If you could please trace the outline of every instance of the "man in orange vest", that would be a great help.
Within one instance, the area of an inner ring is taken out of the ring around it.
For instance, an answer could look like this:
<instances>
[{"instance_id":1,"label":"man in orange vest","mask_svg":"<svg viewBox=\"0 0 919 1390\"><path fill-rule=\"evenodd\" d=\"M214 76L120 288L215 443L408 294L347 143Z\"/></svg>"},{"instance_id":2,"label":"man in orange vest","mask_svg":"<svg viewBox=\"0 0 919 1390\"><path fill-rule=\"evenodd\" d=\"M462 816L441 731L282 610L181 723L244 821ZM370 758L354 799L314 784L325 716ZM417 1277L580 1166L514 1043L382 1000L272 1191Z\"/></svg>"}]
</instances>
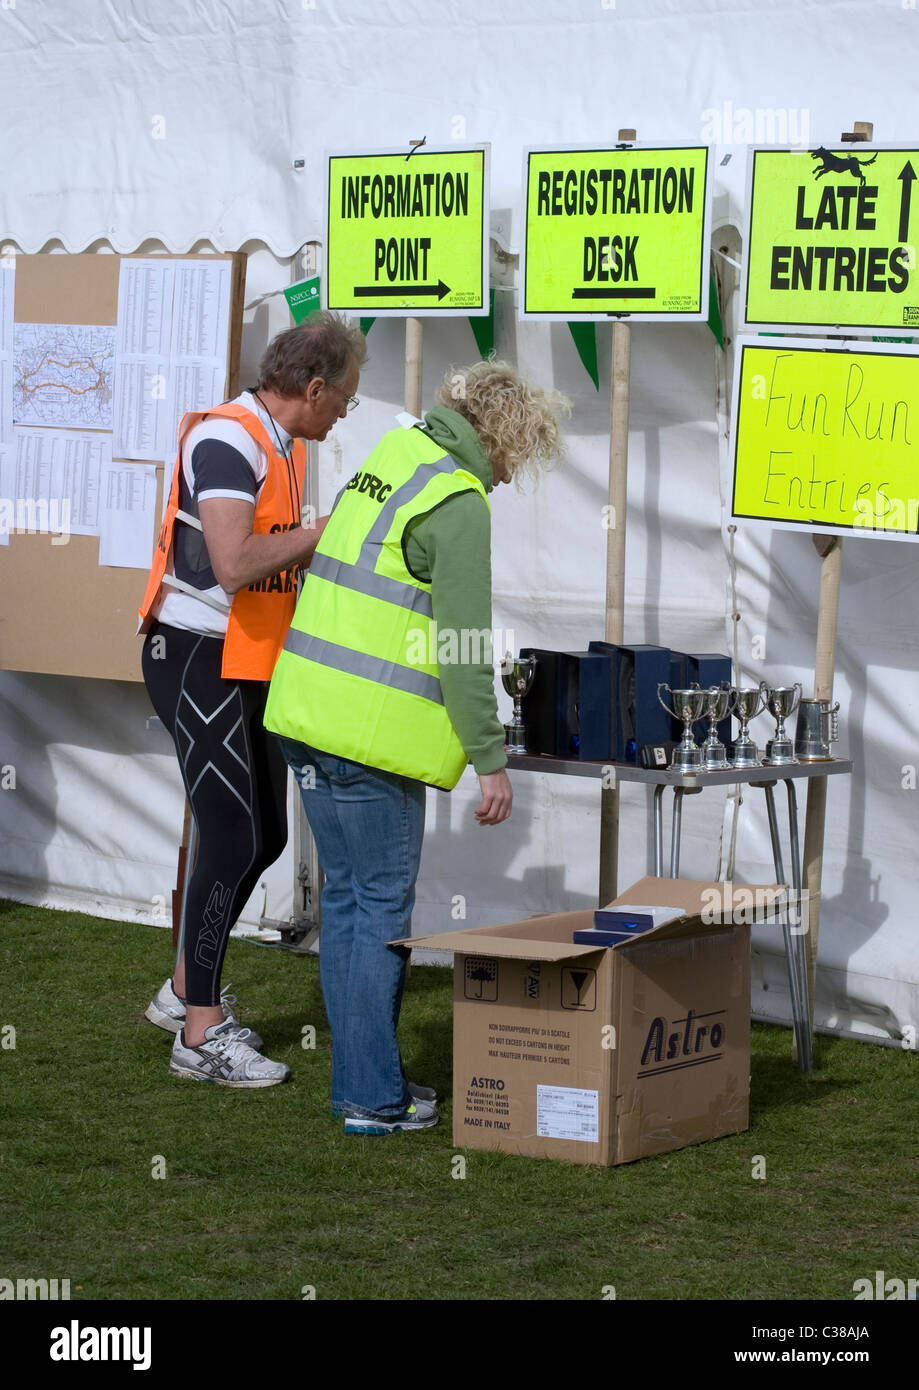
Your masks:
<instances>
[{"instance_id":1,"label":"man in orange vest","mask_svg":"<svg viewBox=\"0 0 919 1390\"><path fill-rule=\"evenodd\" d=\"M175 1034L170 1071L243 1089L275 1085L289 1078L288 1066L260 1056L261 1040L236 1020L219 980L229 933L262 872L281 854L287 840L285 760L262 724L267 685L294 611L300 569L309 563L327 519L300 525L306 439L324 440L334 423L358 403L355 394L367 349L358 327L328 312L276 336L260 362L258 387L204 413L188 413L181 422L176 468L140 616L146 638L142 659L144 678L153 706L173 738L198 834L198 853L188 881L183 936L173 977L163 985L145 1012L149 1020Z\"/></svg>"}]
</instances>

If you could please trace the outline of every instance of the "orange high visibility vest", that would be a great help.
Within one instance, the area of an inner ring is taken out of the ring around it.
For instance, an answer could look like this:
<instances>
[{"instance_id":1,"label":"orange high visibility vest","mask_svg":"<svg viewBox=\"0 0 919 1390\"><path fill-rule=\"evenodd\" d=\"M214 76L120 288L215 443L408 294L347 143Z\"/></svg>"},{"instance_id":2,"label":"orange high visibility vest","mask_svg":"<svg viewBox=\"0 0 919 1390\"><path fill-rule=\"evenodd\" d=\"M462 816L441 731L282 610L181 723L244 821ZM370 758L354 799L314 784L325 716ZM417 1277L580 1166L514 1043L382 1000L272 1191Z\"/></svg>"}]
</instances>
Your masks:
<instances>
[{"instance_id":1,"label":"orange high visibility vest","mask_svg":"<svg viewBox=\"0 0 919 1390\"><path fill-rule=\"evenodd\" d=\"M139 612L141 633L149 628L152 608L161 593L178 513L183 443L190 429L210 415L236 420L266 452L268 464L266 475L254 507L253 533L262 535L300 525L300 517L293 512L302 494L306 455L305 441L294 440L290 463L279 453L256 415L239 404L225 403L204 412L186 412L180 424L178 454L168 501L143 602ZM295 610L297 594L290 572L257 582L239 591L232 598L223 650L221 676L230 679L269 681ZM292 499L289 467L293 468L297 491Z\"/></svg>"}]
</instances>

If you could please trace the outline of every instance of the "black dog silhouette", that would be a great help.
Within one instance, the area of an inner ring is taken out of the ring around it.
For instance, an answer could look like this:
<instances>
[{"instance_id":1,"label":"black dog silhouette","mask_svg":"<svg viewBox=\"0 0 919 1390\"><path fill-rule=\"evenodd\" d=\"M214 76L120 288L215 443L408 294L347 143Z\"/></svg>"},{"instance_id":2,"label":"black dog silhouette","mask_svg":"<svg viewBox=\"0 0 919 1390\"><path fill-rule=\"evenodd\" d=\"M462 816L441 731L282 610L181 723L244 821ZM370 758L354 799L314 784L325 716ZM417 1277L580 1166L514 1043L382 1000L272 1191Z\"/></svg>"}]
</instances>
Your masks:
<instances>
[{"instance_id":1,"label":"black dog silhouette","mask_svg":"<svg viewBox=\"0 0 919 1390\"><path fill-rule=\"evenodd\" d=\"M814 170L814 177L818 179L831 172L840 173L851 173L863 186L866 181L861 169L871 164L877 159L877 151L870 159L860 160L855 155L840 156L833 154L823 147L810 152L812 158L820 161L820 167Z\"/></svg>"}]
</instances>

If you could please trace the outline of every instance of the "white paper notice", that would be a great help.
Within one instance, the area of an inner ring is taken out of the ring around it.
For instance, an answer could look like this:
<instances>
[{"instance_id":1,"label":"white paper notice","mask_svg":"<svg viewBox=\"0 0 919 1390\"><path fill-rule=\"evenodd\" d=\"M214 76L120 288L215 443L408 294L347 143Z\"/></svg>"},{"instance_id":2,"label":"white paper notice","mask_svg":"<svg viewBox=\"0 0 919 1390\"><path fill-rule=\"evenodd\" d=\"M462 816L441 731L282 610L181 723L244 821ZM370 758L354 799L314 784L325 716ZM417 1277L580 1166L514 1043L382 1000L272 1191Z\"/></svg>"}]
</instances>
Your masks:
<instances>
[{"instance_id":1,"label":"white paper notice","mask_svg":"<svg viewBox=\"0 0 919 1390\"><path fill-rule=\"evenodd\" d=\"M100 565L149 570L152 562L155 530L156 465L109 461L103 474L99 561Z\"/></svg>"},{"instance_id":2,"label":"white paper notice","mask_svg":"<svg viewBox=\"0 0 919 1390\"><path fill-rule=\"evenodd\" d=\"M12 441L12 363L14 330L15 262L12 258L0 259L0 446Z\"/></svg>"},{"instance_id":3,"label":"white paper notice","mask_svg":"<svg viewBox=\"0 0 919 1390\"><path fill-rule=\"evenodd\" d=\"M161 440L162 456L166 462L166 485L169 485L175 458L179 426L185 413L191 411L204 411L223 401L226 372L225 362L196 364L188 363L173 363L169 378L168 397L168 411L164 414L165 433Z\"/></svg>"},{"instance_id":4,"label":"white paper notice","mask_svg":"<svg viewBox=\"0 0 919 1390\"><path fill-rule=\"evenodd\" d=\"M206 258L198 261L175 261L175 284L172 325L171 355L174 360L200 362L207 359L214 363L225 362L228 337L232 262L225 260L210 261Z\"/></svg>"},{"instance_id":5,"label":"white paper notice","mask_svg":"<svg viewBox=\"0 0 919 1390\"><path fill-rule=\"evenodd\" d=\"M117 349L119 356L160 359L166 358L170 351L172 310L175 262L165 258L133 259L126 258L120 263L117 329Z\"/></svg>"},{"instance_id":6,"label":"white paper notice","mask_svg":"<svg viewBox=\"0 0 919 1390\"><path fill-rule=\"evenodd\" d=\"M596 1143L599 1142L599 1091L537 1084L537 1135L545 1137Z\"/></svg>"},{"instance_id":7,"label":"white paper notice","mask_svg":"<svg viewBox=\"0 0 919 1390\"><path fill-rule=\"evenodd\" d=\"M15 456L11 479L17 517L16 530L95 536L99 535L99 493L102 470L111 459L111 436L102 434L83 434L63 431L15 428Z\"/></svg>"},{"instance_id":8,"label":"white paper notice","mask_svg":"<svg viewBox=\"0 0 919 1390\"><path fill-rule=\"evenodd\" d=\"M10 533L15 527L15 503L13 490L14 482L14 468L11 451L0 447L0 546L9 546Z\"/></svg>"},{"instance_id":9,"label":"white paper notice","mask_svg":"<svg viewBox=\"0 0 919 1390\"><path fill-rule=\"evenodd\" d=\"M160 442L165 436L170 413L168 399L169 357L172 333L172 311L176 262L160 258L122 260L119 275L114 436L113 452L115 456L133 459L158 459L162 457Z\"/></svg>"}]
</instances>

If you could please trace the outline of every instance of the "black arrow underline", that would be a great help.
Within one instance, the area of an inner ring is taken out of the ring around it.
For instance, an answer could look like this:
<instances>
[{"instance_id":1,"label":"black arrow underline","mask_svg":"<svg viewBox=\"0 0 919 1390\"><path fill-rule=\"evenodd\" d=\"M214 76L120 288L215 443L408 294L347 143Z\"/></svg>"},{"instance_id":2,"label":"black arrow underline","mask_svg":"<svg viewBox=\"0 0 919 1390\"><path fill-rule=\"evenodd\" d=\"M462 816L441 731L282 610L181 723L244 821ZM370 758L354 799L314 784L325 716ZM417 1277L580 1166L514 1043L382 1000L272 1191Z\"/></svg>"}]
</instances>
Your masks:
<instances>
[{"instance_id":1,"label":"black arrow underline","mask_svg":"<svg viewBox=\"0 0 919 1390\"><path fill-rule=\"evenodd\" d=\"M435 285L421 285L411 284L407 285L365 286L358 286L353 288L353 295L366 297L413 296L435 296L442 298L451 291L449 287L441 281Z\"/></svg>"},{"instance_id":2,"label":"black arrow underline","mask_svg":"<svg viewBox=\"0 0 919 1390\"><path fill-rule=\"evenodd\" d=\"M645 288L639 287L619 287L611 288L589 287L580 287L572 289L572 298L618 298L654 299L656 295L656 289L652 287Z\"/></svg>"}]
</instances>

